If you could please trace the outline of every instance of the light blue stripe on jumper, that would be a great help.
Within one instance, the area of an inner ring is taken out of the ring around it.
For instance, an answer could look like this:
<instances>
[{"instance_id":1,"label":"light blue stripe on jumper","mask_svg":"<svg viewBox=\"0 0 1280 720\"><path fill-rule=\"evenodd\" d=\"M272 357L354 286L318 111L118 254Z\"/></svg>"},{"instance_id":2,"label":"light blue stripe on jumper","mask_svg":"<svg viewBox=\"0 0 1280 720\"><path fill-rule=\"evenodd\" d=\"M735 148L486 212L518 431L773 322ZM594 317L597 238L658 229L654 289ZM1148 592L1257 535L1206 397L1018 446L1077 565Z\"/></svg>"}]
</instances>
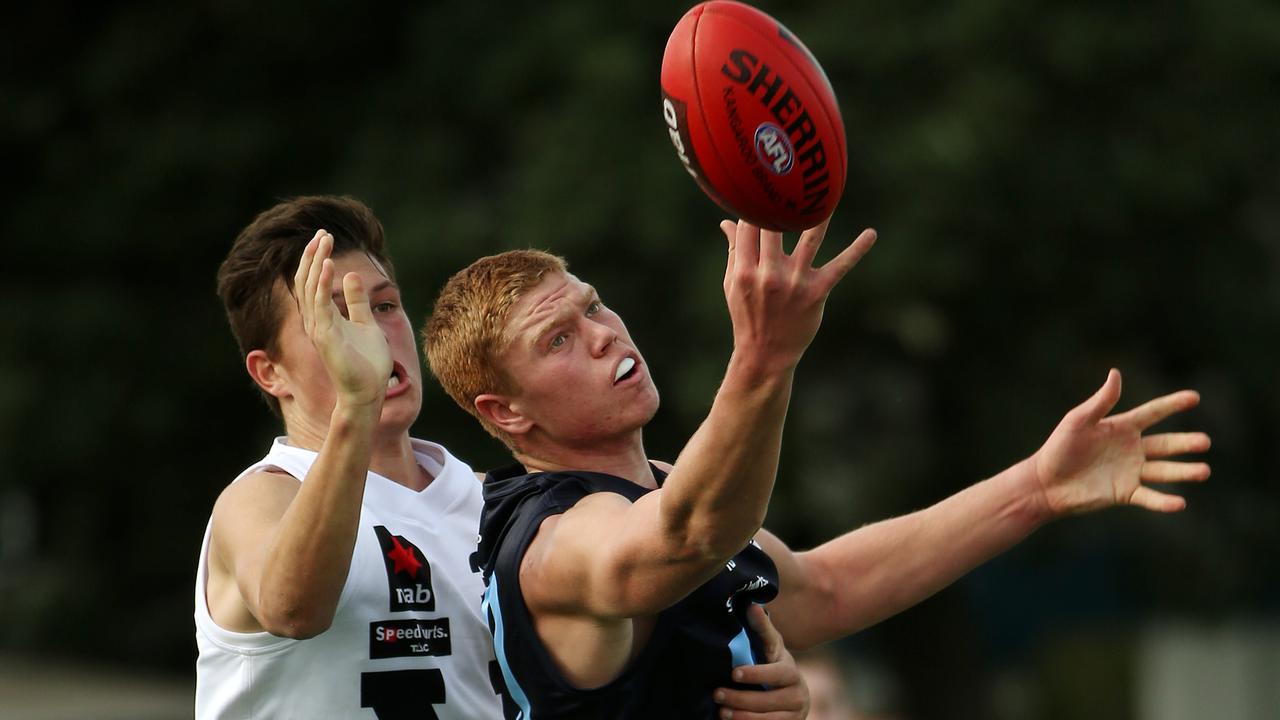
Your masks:
<instances>
[{"instance_id":1,"label":"light blue stripe on jumper","mask_svg":"<svg viewBox=\"0 0 1280 720\"><path fill-rule=\"evenodd\" d=\"M506 684L507 692L511 698L521 709L521 713L516 720L533 720L531 712L530 704L525 693L516 680L512 672L505 654L505 637L501 610L498 595L496 575L494 576L487 587L482 604L482 612L492 618L494 625L494 640L496 657Z\"/></svg>"}]
</instances>

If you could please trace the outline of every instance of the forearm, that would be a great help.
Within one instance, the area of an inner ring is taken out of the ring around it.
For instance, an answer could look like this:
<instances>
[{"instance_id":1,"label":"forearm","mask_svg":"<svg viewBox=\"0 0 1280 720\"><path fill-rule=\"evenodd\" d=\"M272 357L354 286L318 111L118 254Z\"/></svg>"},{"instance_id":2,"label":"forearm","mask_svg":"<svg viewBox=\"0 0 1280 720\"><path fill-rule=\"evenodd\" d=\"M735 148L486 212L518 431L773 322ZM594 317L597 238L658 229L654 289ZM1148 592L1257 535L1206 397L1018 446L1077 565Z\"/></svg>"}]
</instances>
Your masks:
<instances>
[{"instance_id":1,"label":"forearm","mask_svg":"<svg viewBox=\"0 0 1280 720\"><path fill-rule=\"evenodd\" d=\"M662 502L663 525L676 537L684 539L701 554L720 562L740 550L762 524L775 480L783 428L790 397L794 369L763 369L747 357L735 353L708 417L686 445L664 487Z\"/></svg>"},{"instance_id":2,"label":"forearm","mask_svg":"<svg viewBox=\"0 0 1280 720\"><path fill-rule=\"evenodd\" d=\"M924 600L979 565L1015 545L1052 517L1035 483L1031 460L1026 460L989 479L976 484L924 510L865 526L797 556L807 567L817 589L810 597L813 605L792 614L796 621L788 628L787 641L802 647L845 636L881 621Z\"/></svg>"},{"instance_id":3,"label":"forearm","mask_svg":"<svg viewBox=\"0 0 1280 720\"><path fill-rule=\"evenodd\" d=\"M280 520L269 542L258 588L258 608L265 617L260 619L263 623L301 630L302 634L327 628L344 587L357 534L363 493L371 455L372 430L378 415L365 409L350 412L339 408L334 412L326 439L296 496Z\"/></svg>"}]
</instances>

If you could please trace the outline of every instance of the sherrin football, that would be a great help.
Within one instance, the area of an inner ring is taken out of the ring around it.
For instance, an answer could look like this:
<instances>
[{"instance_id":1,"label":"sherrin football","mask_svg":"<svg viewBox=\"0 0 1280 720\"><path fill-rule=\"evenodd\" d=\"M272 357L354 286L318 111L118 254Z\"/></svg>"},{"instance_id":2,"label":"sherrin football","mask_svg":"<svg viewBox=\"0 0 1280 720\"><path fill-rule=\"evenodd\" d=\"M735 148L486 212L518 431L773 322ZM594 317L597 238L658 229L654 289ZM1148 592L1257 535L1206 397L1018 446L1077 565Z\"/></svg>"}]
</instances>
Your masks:
<instances>
[{"instance_id":1,"label":"sherrin football","mask_svg":"<svg viewBox=\"0 0 1280 720\"><path fill-rule=\"evenodd\" d=\"M847 151L843 124L834 92L821 66L805 46L777 20L752 7L728 0L714 0L696 5L681 18L667 42L661 70L663 113L672 143L680 160L701 188L729 214L770 230L796 231L815 226L830 216L843 192L846 177Z\"/></svg>"}]
</instances>

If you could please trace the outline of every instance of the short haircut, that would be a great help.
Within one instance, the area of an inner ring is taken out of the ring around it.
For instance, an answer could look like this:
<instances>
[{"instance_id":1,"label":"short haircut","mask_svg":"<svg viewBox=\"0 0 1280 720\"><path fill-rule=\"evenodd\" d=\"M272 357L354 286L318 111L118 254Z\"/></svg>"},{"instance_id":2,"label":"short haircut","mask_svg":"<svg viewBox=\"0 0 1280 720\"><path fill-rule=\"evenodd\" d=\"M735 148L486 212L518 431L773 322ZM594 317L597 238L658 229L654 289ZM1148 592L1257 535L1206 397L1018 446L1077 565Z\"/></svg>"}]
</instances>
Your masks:
<instances>
[{"instance_id":1,"label":"short haircut","mask_svg":"<svg viewBox=\"0 0 1280 720\"><path fill-rule=\"evenodd\" d=\"M497 359L506 349L511 339L505 330L510 310L528 290L539 284L548 273L567 273L567 262L561 257L537 250L516 250L479 259L449 279L436 300L433 311L422 332L423 348L432 372L445 390L459 406L476 417L489 433L511 448L512 438L480 416L475 407L475 398L484 393L510 393L519 390L514 380L498 366Z\"/></svg>"},{"instance_id":2,"label":"short haircut","mask_svg":"<svg viewBox=\"0 0 1280 720\"><path fill-rule=\"evenodd\" d=\"M394 270L385 249L383 227L370 209L358 200L345 196L302 196L285 200L258 215L237 237L217 273L217 291L243 358L258 348L277 358L279 333L284 317L284 295L292 294L294 278L304 248L320 228L326 230L334 237L333 258L353 251L361 252L379 265L394 279ZM258 388L268 405L277 416L281 415L279 400Z\"/></svg>"}]
</instances>

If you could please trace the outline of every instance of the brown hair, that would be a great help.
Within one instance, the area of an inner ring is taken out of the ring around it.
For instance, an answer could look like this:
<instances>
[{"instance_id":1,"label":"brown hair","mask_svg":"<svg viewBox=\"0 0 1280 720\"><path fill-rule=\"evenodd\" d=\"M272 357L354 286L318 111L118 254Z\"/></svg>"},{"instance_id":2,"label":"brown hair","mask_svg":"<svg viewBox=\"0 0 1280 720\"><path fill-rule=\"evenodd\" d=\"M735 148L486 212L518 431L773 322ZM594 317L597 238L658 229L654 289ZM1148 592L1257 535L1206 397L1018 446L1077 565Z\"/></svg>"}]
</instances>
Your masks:
<instances>
[{"instance_id":1,"label":"brown hair","mask_svg":"<svg viewBox=\"0 0 1280 720\"><path fill-rule=\"evenodd\" d=\"M527 290L537 285L547 273L567 273L567 263L563 258L538 250L518 250L481 258L450 278L436 300L433 311L422 332L422 344L432 372L445 390L462 408L476 417L489 433L510 446L511 438L478 414L474 405L476 396L490 392L513 392L518 388L512 379L497 366L496 358L503 353L510 339L504 334L508 312Z\"/></svg>"},{"instance_id":2,"label":"brown hair","mask_svg":"<svg viewBox=\"0 0 1280 720\"><path fill-rule=\"evenodd\" d=\"M362 252L378 264L394 279L394 270L385 250L383 227L370 209L358 200L345 196L303 196L285 200L258 215L237 237L217 273L217 292L223 304L231 329L243 357L255 349L261 349L274 358L278 350L278 335L283 319L281 291L292 294L294 277L304 248L319 229L324 229L334 236L333 258L354 251ZM279 400L258 388L274 414L280 415Z\"/></svg>"}]
</instances>

